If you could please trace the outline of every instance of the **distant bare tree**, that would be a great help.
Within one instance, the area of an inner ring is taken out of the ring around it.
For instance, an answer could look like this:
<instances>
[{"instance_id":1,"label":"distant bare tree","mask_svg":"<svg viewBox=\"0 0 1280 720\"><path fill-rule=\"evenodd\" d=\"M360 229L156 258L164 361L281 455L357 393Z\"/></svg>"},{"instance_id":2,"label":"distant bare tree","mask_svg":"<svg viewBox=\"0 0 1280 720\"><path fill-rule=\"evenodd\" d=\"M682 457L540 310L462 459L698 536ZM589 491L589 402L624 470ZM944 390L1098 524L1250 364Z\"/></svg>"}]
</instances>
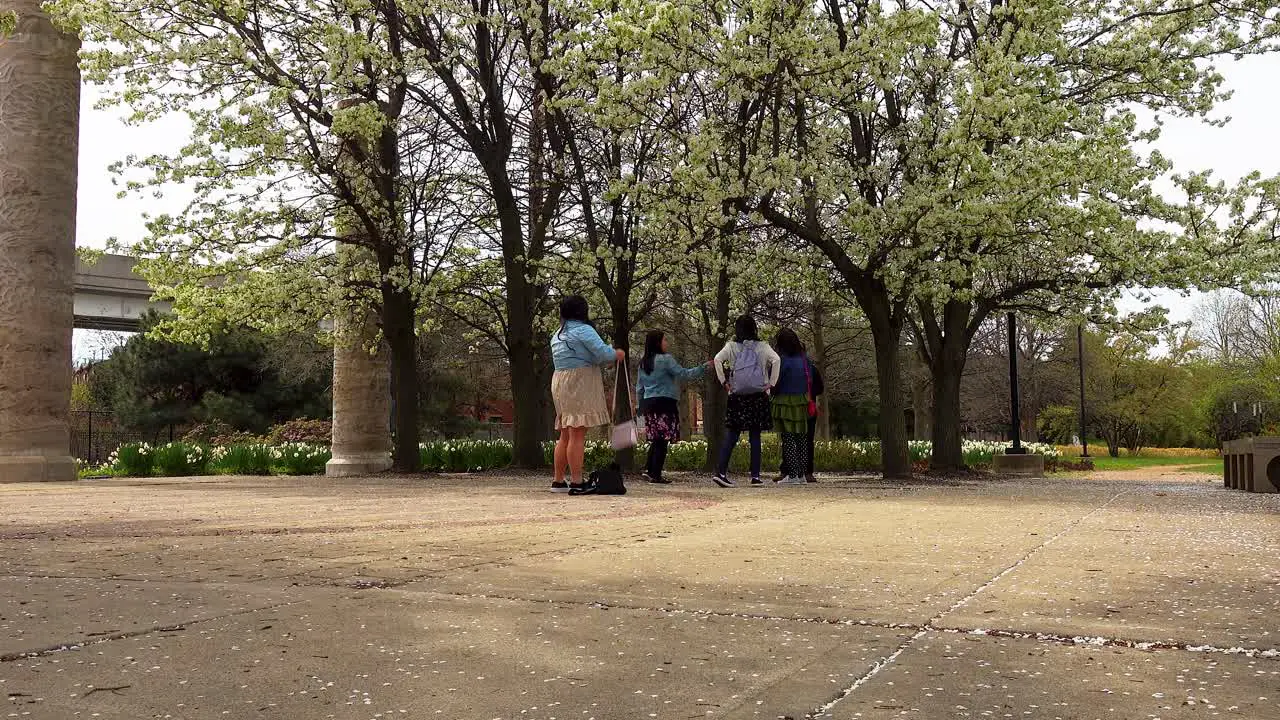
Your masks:
<instances>
[{"instance_id":1,"label":"distant bare tree","mask_svg":"<svg viewBox=\"0 0 1280 720\"><path fill-rule=\"evenodd\" d=\"M1280 296L1269 294L1246 295L1230 290L1220 290L1209 295L1198 304L1192 320L1192 336L1200 346L1202 355L1226 364L1259 365L1280 355Z\"/></svg>"}]
</instances>

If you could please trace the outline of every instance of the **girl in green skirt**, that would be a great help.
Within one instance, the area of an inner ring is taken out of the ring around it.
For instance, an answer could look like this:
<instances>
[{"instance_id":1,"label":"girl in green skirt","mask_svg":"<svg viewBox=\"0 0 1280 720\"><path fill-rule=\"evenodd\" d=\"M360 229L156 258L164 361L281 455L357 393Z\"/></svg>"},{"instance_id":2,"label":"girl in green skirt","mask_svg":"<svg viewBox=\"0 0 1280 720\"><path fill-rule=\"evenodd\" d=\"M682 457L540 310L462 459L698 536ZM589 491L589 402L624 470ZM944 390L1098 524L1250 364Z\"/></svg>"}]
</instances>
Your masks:
<instances>
[{"instance_id":1,"label":"girl in green skirt","mask_svg":"<svg viewBox=\"0 0 1280 720\"><path fill-rule=\"evenodd\" d=\"M808 438L809 421L815 410L813 400L811 367L800 340L793 330L784 327L776 336L775 345L781 359L779 377L773 393L772 404L772 416L773 426L780 434L783 459L783 472L779 484L805 484L810 452Z\"/></svg>"}]
</instances>

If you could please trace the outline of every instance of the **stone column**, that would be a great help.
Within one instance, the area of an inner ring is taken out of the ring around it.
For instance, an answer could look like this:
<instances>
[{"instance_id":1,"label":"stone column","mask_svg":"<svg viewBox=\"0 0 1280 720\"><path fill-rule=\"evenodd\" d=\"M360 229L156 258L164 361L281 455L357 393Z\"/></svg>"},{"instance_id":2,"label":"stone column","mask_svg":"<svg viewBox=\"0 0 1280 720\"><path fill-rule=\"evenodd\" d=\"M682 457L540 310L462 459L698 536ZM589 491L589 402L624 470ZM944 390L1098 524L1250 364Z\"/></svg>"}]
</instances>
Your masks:
<instances>
[{"instance_id":1,"label":"stone column","mask_svg":"<svg viewBox=\"0 0 1280 720\"><path fill-rule=\"evenodd\" d=\"M77 38L58 32L40 9L40 0L0 0L0 14L17 13L16 31L0 40L0 481L75 480L75 462L69 453L69 428L80 82Z\"/></svg>"},{"instance_id":2,"label":"stone column","mask_svg":"<svg viewBox=\"0 0 1280 720\"><path fill-rule=\"evenodd\" d=\"M349 477L381 472L391 467L390 404L390 364L387 349L379 338L376 314L371 309L348 306L336 308L334 326L335 346L334 351L332 457L326 467L326 475L332 477ZM338 248L342 264L349 265L354 254L368 252L353 246L343 245ZM370 352L375 340L377 344L376 352Z\"/></svg>"}]
</instances>

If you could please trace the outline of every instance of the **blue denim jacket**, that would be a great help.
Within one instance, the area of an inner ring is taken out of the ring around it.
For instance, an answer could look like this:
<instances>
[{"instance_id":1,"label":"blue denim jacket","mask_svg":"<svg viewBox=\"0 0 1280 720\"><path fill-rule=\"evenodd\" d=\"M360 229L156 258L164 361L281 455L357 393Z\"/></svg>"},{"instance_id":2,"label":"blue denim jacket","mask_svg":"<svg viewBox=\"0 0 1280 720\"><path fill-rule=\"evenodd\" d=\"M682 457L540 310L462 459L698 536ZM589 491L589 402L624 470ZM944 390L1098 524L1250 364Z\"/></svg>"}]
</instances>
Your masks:
<instances>
[{"instance_id":1,"label":"blue denim jacket","mask_svg":"<svg viewBox=\"0 0 1280 720\"><path fill-rule=\"evenodd\" d=\"M603 341L595 329L589 325L576 321L569 321L561 328L552 333L551 344L554 369L558 371L575 369L606 364L616 360L615 350Z\"/></svg>"},{"instance_id":2,"label":"blue denim jacket","mask_svg":"<svg viewBox=\"0 0 1280 720\"><path fill-rule=\"evenodd\" d=\"M653 373L645 373L642 368L638 373L636 386L637 402L650 398L662 397L679 400L678 384L702 378L708 367L706 363L685 370L670 354L663 353L655 357Z\"/></svg>"}]
</instances>

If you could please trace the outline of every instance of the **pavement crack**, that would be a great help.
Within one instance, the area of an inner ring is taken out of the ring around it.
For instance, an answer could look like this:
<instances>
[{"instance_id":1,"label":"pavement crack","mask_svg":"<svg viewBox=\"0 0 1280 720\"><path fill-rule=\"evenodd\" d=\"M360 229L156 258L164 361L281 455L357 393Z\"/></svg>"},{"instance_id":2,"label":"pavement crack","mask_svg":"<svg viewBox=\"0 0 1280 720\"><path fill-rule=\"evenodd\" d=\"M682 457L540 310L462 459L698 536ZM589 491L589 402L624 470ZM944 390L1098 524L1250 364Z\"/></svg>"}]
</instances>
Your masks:
<instances>
[{"instance_id":1,"label":"pavement crack","mask_svg":"<svg viewBox=\"0 0 1280 720\"><path fill-rule=\"evenodd\" d=\"M892 653L873 664L870 668L828 702L807 713L805 717L811 720L827 715L834 707L894 662L922 636L937 629L937 625L946 617L962 607L1005 577L1024 565L1027 561L1095 515L1103 511L1118 499L1132 491L1124 490L1115 494L1103 504L1073 521L1053 535L1026 552L1018 559L981 585L930 619Z\"/></svg>"},{"instance_id":2,"label":"pavement crack","mask_svg":"<svg viewBox=\"0 0 1280 720\"><path fill-rule=\"evenodd\" d=\"M1115 647L1142 650L1169 650L1243 656L1251 658L1280 659L1280 648L1246 647L1240 646L1227 648L1204 644L1176 643L1096 636L1072 636L1050 633L994 628L969 628L938 625L940 619L954 610L956 606L940 614L924 625L913 623L888 623L862 619L832 618L798 615L772 615L759 613L726 612L610 602L563 599L543 599L504 594L464 593L431 590L423 592L439 596L473 599L493 599L527 603L565 605L602 610L614 609L674 615L814 624L902 631L910 631L914 633L891 657L896 658L914 639L927 632L1033 640L1067 646Z\"/></svg>"},{"instance_id":3,"label":"pavement crack","mask_svg":"<svg viewBox=\"0 0 1280 720\"><path fill-rule=\"evenodd\" d=\"M406 590L462 599L488 599L540 604L564 605L603 610L613 609L688 616L785 622L876 628L890 630L918 630L921 625L909 623L884 623L861 619L845 619L798 615L771 615L763 613L725 612L690 608L668 607L657 607L648 605L586 600L543 598L533 598L507 594L451 592L440 590L424 590L420 591Z\"/></svg>"},{"instance_id":4,"label":"pavement crack","mask_svg":"<svg viewBox=\"0 0 1280 720\"><path fill-rule=\"evenodd\" d=\"M129 631L118 632L99 637L93 637L80 642L64 643L25 651L0 654L0 663L16 661L46 656L64 652L75 651L103 643L145 636L155 633L176 632L184 630L193 625L290 606L304 602L299 600L272 604L265 606L238 610L207 617L198 618L179 623L155 626Z\"/></svg>"},{"instance_id":5,"label":"pavement crack","mask_svg":"<svg viewBox=\"0 0 1280 720\"><path fill-rule=\"evenodd\" d=\"M1149 651L1156 650L1176 650L1188 652L1242 656L1250 658L1280 659L1280 648L1238 647L1222 647L1204 644L1174 643L1163 641L1143 641L1124 638L1097 636L1071 636L1057 634L999 629L943 627L937 626L929 628L940 633L1018 639L1027 639L1069 646L1112 647Z\"/></svg>"},{"instance_id":6,"label":"pavement crack","mask_svg":"<svg viewBox=\"0 0 1280 720\"><path fill-rule=\"evenodd\" d=\"M95 687L82 694L81 699L86 698L95 693L100 692L105 692L117 695L121 694L119 691L133 687L130 685L120 685L122 686L104 687Z\"/></svg>"}]
</instances>

